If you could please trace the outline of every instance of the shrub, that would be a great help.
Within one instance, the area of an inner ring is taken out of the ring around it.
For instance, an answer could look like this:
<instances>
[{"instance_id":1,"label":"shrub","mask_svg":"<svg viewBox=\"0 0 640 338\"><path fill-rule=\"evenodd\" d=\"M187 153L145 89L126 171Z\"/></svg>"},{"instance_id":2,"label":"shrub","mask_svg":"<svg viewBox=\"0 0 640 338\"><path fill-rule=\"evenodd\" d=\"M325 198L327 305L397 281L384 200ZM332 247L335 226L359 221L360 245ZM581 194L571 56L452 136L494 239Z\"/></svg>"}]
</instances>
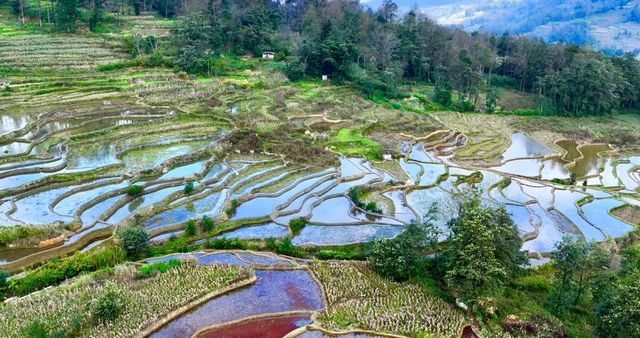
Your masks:
<instances>
[{"instance_id":1,"label":"shrub","mask_svg":"<svg viewBox=\"0 0 640 338\"><path fill-rule=\"evenodd\" d=\"M201 221L202 231L205 232L209 232L213 230L215 226L215 224L213 220L209 217L205 215L202 219Z\"/></svg>"},{"instance_id":2,"label":"shrub","mask_svg":"<svg viewBox=\"0 0 640 338\"><path fill-rule=\"evenodd\" d=\"M316 255L316 257L322 260L364 260L368 257L362 252L339 251L331 250L320 250Z\"/></svg>"},{"instance_id":3,"label":"shrub","mask_svg":"<svg viewBox=\"0 0 640 338\"><path fill-rule=\"evenodd\" d=\"M413 274L416 263L419 257L418 252L419 248L414 244L418 243L411 236L401 235L393 239L377 239L373 244L369 257L369 259L374 269L378 274L396 281L403 281L409 279Z\"/></svg>"},{"instance_id":4,"label":"shrub","mask_svg":"<svg viewBox=\"0 0 640 338\"><path fill-rule=\"evenodd\" d=\"M185 234L187 237L194 236L196 235L197 231L196 223L194 220L190 220L185 223Z\"/></svg>"},{"instance_id":5,"label":"shrub","mask_svg":"<svg viewBox=\"0 0 640 338\"><path fill-rule=\"evenodd\" d=\"M382 213L382 210L378 208L377 203L373 201L367 203L364 208L367 211L380 214Z\"/></svg>"},{"instance_id":6,"label":"shrub","mask_svg":"<svg viewBox=\"0 0 640 338\"><path fill-rule=\"evenodd\" d=\"M163 273L171 269L179 267L182 265L181 260L173 259L167 262L158 262L142 266L139 270L142 277L147 278L155 275L158 273Z\"/></svg>"},{"instance_id":7,"label":"shrub","mask_svg":"<svg viewBox=\"0 0 640 338\"><path fill-rule=\"evenodd\" d=\"M569 180L557 178L554 178L550 181L553 183L561 185L574 185Z\"/></svg>"},{"instance_id":8,"label":"shrub","mask_svg":"<svg viewBox=\"0 0 640 338\"><path fill-rule=\"evenodd\" d=\"M187 194L191 194L194 190L194 184L193 182L189 182L185 185L184 189L184 193Z\"/></svg>"},{"instance_id":9,"label":"shrub","mask_svg":"<svg viewBox=\"0 0 640 338\"><path fill-rule=\"evenodd\" d=\"M8 277L9 279L10 275L7 271L0 270L0 299L4 299L6 296L6 292L9 285L9 282L8 284L7 279Z\"/></svg>"},{"instance_id":10,"label":"shrub","mask_svg":"<svg viewBox=\"0 0 640 338\"><path fill-rule=\"evenodd\" d=\"M139 185L133 185L128 188L127 193L128 196L132 197L140 195L144 190L144 187Z\"/></svg>"},{"instance_id":11,"label":"shrub","mask_svg":"<svg viewBox=\"0 0 640 338\"><path fill-rule=\"evenodd\" d=\"M122 61L120 62L112 63L99 65L96 69L100 72L108 72L113 71L120 70L131 67L132 65L130 62L126 61Z\"/></svg>"},{"instance_id":12,"label":"shrub","mask_svg":"<svg viewBox=\"0 0 640 338\"><path fill-rule=\"evenodd\" d=\"M29 325L21 332L21 336L28 338L64 338L67 336L65 332L61 331L51 332L45 325L45 324L39 321L34 321Z\"/></svg>"},{"instance_id":13,"label":"shrub","mask_svg":"<svg viewBox=\"0 0 640 338\"><path fill-rule=\"evenodd\" d=\"M306 256L306 254L300 249L294 245L293 244L291 238L285 238L277 245L276 252L279 254L295 257L298 257L302 258Z\"/></svg>"},{"instance_id":14,"label":"shrub","mask_svg":"<svg viewBox=\"0 0 640 338\"><path fill-rule=\"evenodd\" d=\"M149 238L147 232L143 228L139 227L130 227L125 230L121 233L122 245L128 256L132 258L138 258L147 252L149 245Z\"/></svg>"},{"instance_id":15,"label":"shrub","mask_svg":"<svg viewBox=\"0 0 640 338\"><path fill-rule=\"evenodd\" d=\"M452 94L450 89L446 88L441 88L439 87L435 89L434 101L439 103L443 105L444 106L450 106L452 103Z\"/></svg>"},{"instance_id":16,"label":"shrub","mask_svg":"<svg viewBox=\"0 0 640 338\"><path fill-rule=\"evenodd\" d=\"M368 203L363 203L362 198L365 193L364 189L359 187L355 187L350 189L350 195L351 199L358 208L371 212L381 214L384 212L380 209L379 209L376 202L372 201Z\"/></svg>"},{"instance_id":17,"label":"shrub","mask_svg":"<svg viewBox=\"0 0 640 338\"><path fill-rule=\"evenodd\" d=\"M218 238L205 242L205 248L210 249L246 249L246 244L241 240L237 238Z\"/></svg>"},{"instance_id":18,"label":"shrub","mask_svg":"<svg viewBox=\"0 0 640 338\"><path fill-rule=\"evenodd\" d=\"M225 211L225 212L228 217L232 217L236 212L237 208L240 204L240 203L237 199L233 199L231 202L231 205Z\"/></svg>"},{"instance_id":19,"label":"shrub","mask_svg":"<svg viewBox=\"0 0 640 338\"><path fill-rule=\"evenodd\" d=\"M115 320L120 314L122 310L122 303L119 296L118 291L115 285L111 284L107 284L107 285L100 295L97 301L96 307L94 311L95 316L98 321L102 322L106 322Z\"/></svg>"},{"instance_id":20,"label":"shrub","mask_svg":"<svg viewBox=\"0 0 640 338\"><path fill-rule=\"evenodd\" d=\"M294 234L296 234L300 232L308 223L308 222L305 218L301 217L290 220L289 225L289 227Z\"/></svg>"},{"instance_id":21,"label":"shrub","mask_svg":"<svg viewBox=\"0 0 640 338\"><path fill-rule=\"evenodd\" d=\"M125 251L118 247L114 247L99 251L88 253L77 253L69 257L62 259L54 259L49 261L39 268L29 273L22 278L12 280L12 281L7 289L6 296L22 296L49 286L57 285L68 278L74 277L82 273L95 271L102 268L114 266L125 261L126 256Z\"/></svg>"}]
</instances>

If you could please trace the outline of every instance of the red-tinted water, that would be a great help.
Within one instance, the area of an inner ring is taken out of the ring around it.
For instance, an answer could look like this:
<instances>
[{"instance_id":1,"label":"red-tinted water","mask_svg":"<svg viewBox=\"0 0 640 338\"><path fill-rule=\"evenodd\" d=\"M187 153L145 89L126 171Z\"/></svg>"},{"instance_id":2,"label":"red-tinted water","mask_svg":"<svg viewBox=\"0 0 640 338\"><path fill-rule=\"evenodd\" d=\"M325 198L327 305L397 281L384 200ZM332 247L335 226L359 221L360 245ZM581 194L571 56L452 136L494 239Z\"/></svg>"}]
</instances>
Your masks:
<instances>
[{"instance_id":1,"label":"red-tinted water","mask_svg":"<svg viewBox=\"0 0 640 338\"><path fill-rule=\"evenodd\" d=\"M196 337L200 338L280 338L292 331L311 322L308 316L293 315L291 316L281 316L256 319L203 332Z\"/></svg>"}]
</instances>

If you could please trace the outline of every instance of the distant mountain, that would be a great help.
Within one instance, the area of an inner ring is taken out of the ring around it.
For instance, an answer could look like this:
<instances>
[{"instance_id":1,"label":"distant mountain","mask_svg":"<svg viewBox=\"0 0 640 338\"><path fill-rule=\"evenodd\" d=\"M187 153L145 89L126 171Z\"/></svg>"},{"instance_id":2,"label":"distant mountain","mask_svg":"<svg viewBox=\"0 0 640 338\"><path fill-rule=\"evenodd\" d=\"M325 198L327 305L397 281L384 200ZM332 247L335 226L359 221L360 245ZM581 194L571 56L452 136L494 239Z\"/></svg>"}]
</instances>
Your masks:
<instances>
[{"instance_id":1,"label":"distant mountain","mask_svg":"<svg viewBox=\"0 0 640 338\"><path fill-rule=\"evenodd\" d=\"M524 34L541 38L549 42L563 41L583 45L590 45L611 54L620 54L624 52L633 52L640 56L640 0L469 0L399 0L395 3L403 13L413 8L443 24L460 26L469 31L484 31L500 34L507 32L514 34ZM366 0L362 3L376 9L383 0Z\"/></svg>"}]
</instances>

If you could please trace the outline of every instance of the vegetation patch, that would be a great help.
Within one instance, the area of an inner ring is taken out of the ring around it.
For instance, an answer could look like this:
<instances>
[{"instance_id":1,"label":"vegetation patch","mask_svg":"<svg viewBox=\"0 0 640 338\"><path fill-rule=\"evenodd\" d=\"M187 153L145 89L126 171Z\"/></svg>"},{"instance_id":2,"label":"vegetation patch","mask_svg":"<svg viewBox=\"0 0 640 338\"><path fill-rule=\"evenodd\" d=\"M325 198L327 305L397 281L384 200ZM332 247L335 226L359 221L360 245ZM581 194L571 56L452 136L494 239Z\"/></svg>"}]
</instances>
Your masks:
<instances>
[{"instance_id":1,"label":"vegetation patch","mask_svg":"<svg viewBox=\"0 0 640 338\"><path fill-rule=\"evenodd\" d=\"M375 161L381 159L382 146L376 142L363 136L363 135L350 128L345 128L340 130L339 130L337 134L328 141L327 146L331 147L334 151L347 156L364 156Z\"/></svg>"},{"instance_id":2,"label":"vegetation patch","mask_svg":"<svg viewBox=\"0 0 640 338\"><path fill-rule=\"evenodd\" d=\"M54 259L49 261L42 266L32 271L28 271L24 277L12 279L5 291L6 297L19 296L23 296L33 292L50 286L54 286L69 278L77 276L83 273L92 272L102 268L112 267L125 261L126 256L124 251L118 247L90 253L83 253L79 252L69 257L60 259Z\"/></svg>"},{"instance_id":3,"label":"vegetation patch","mask_svg":"<svg viewBox=\"0 0 640 338\"><path fill-rule=\"evenodd\" d=\"M640 227L640 206L636 206L628 204L619 207L614 209L610 212L615 216L630 224L633 224Z\"/></svg>"},{"instance_id":4,"label":"vegetation patch","mask_svg":"<svg viewBox=\"0 0 640 338\"><path fill-rule=\"evenodd\" d=\"M133 337L139 330L156 322L166 314L205 294L221 290L237 282L251 278L253 274L248 268L215 265L195 266L184 262L184 264L143 279L138 278L138 273L135 268L125 265L116 267L111 275L103 277L89 277L4 304L0 309L0 331L4 337L32 337L35 331L37 337L91 336L96 337Z\"/></svg>"},{"instance_id":5,"label":"vegetation patch","mask_svg":"<svg viewBox=\"0 0 640 338\"><path fill-rule=\"evenodd\" d=\"M360 262L323 262L312 264L312 269L318 277L326 292L328 303L327 311L319 316L318 320L323 327L339 331L356 328L414 336L457 336L462 332L462 328L468 321L461 312L445 302L424 292L419 285L411 283L399 283L387 280L376 274L368 263Z\"/></svg>"}]
</instances>

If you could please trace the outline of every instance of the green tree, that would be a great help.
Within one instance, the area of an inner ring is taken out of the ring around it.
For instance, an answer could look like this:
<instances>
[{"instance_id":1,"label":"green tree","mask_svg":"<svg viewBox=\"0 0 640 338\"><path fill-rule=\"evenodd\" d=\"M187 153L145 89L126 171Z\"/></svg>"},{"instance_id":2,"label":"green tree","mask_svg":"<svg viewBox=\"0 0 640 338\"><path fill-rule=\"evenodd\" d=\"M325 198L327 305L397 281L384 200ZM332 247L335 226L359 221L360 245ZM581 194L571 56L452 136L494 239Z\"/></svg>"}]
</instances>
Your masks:
<instances>
[{"instance_id":1,"label":"green tree","mask_svg":"<svg viewBox=\"0 0 640 338\"><path fill-rule=\"evenodd\" d=\"M301 217L297 218L295 218L289 221L289 228L291 229L292 233L296 234L300 232L308 223L308 222L305 218Z\"/></svg>"},{"instance_id":2,"label":"green tree","mask_svg":"<svg viewBox=\"0 0 640 338\"><path fill-rule=\"evenodd\" d=\"M552 254L552 258L557 271L555 274L555 287L549 298L553 312L559 315L563 315L573 306L578 305L594 278L602 271L602 267L607 265L607 255L594 243L588 243L584 238L566 237L561 242L556 243L556 249Z\"/></svg>"},{"instance_id":3,"label":"green tree","mask_svg":"<svg viewBox=\"0 0 640 338\"><path fill-rule=\"evenodd\" d=\"M147 252L149 245L149 238L147 232L142 228L137 226L135 227L130 227L126 229L122 232L120 236L122 241L122 246L126 251L128 256L135 259L140 257Z\"/></svg>"},{"instance_id":4,"label":"green tree","mask_svg":"<svg viewBox=\"0 0 640 338\"><path fill-rule=\"evenodd\" d=\"M432 251L437 247L438 241L442 234L440 230L433 222L433 218L437 213L437 209L433 206L425 219L424 223L410 223L401 234L391 239L380 238L373 242L368 258L376 272L383 276L396 281L403 281L409 279L416 273L417 263L427 252Z\"/></svg>"},{"instance_id":5,"label":"green tree","mask_svg":"<svg viewBox=\"0 0 640 338\"><path fill-rule=\"evenodd\" d=\"M79 5L77 0L58 0L55 5L55 26L58 31L65 32L75 32L77 28L77 21L79 17L78 9Z\"/></svg>"},{"instance_id":6,"label":"green tree","mask_svg":"<svg viewBox=\"0 0 640 338\"><path fill-rule=\"evenodd\" d=\"M575 116L586 114L603 114L609 112L620 103L620 85L623 81L622 73L607 59L594 53L578 52L573 58L572 62L560 72L549 79L547 93L553 100L557 111Z\"/></svg>"},{"instance_id":7,"label":"green tree","mask_svg":"<svg viewBox=\"0 0 640 338\"><path fill-rule=\"evenodd\" d=\"M495 112L496 107L498 102L500 98L500 92L498 89L494 88L490 88L489 92L487 93L486 104L486 112L491 113Z\"/></svg>"},{"instance_id":8,"label":"green tree","mask_svg":"<svg viewBox=\"0 0 640 338\"><path fill-rule=\"evenodd\" d=\"M89 22L89 27L90 31L95 32L99 23L102 21L104 6L104 1L106 0L93 0L93 8L91 16Z\"/></svg>"},{"instance_id":9,"label":"green tree","mask_svg":"<svg viewBox=\"0 0 640 338\"><path fill-rule=\"evenodd\" d=\"M106 322L115 320L119 316L122 311L122 302L120 298L118 290L115 284L110 283L105 286L98 298L94 312L94 316L101 322Z\"/></svg>"},{"instance_id":10,"label":"green tree","mask_svg":"<svg viewBox=\"0 0 640 338\"><path fill-rule=\"evenodd\" d=\"M131 197L134 197L140 195L144 191L144 187L140 185L131 185L127 190L127 195Z\"/></svg>"},{"instance_id":11,"label":"green tree","mask_svg":"<svg viewBox=\"0 0 640 338\"><path fill-rule=\"evenodd\" d=\"M0 299L5 299L6 297L7 288L9 287L9 284L7 280L10 276L10 274L4 270L0 270Z\"/></svg>"},{"instance_id":12,"label":"green tree","mask_svg":"<svg viewBox=\"0 0 640 338\"><path fill-rule=\"evenodd\" d=\"M213 230L215 226L215 222L209 217L205 215L202 219L201 221L202 229L205 232L209 232Z\"/></svg>"},{"instance_id":13,"label":"green tree","mask_svg":"<svg viewBox=\"0 0 640 338\"><path fill-rule=\"evenodd\" d=\"M595 310L596 328L599 337L614 337L618 338L629 337L636 337L640 336L640 275L637 271L627 277L616 281L610 285L611 291L604 297L600 297Z\"/></svg>"},{"instance_id":14,"label":"green tree","mask_svg":"<svg viewBox=\"0 0 640 338\"><path fill-rule=\"evenodd\" d=\"M190 237L191 236L195 236L197 232L196 222L194 220L190 220L185 223L185 232L186 236Z\"/></svg>"},{"instance_id":15,"label":"green tree","mask_svg":"<svg viewBox=\"0 0 640 338\"><path fill-rule=\"evenodd\" d=\"M193 182L189 182L185 185L184 189L184 193L187 194L191 194L194 190L194 184Z\"/></svg>"},{"instance_id":16,"label":"green tree","mask_svg":"<svg viewBox=\"0 0 640 338\"><path fill-rule=\"evenodd\" d=\"M449 287L458 293L461 300L475 306L480 299L495 293L527 263L527 258L524 252L520 251L523 243L518 234L518 230L504 207L500 208L484 207L480 198L476 196L462 204L458 216L449 223L450 233L447 243L447 249L443 252L445 263L445 279Z\"/></svg>"}]
</instances>

